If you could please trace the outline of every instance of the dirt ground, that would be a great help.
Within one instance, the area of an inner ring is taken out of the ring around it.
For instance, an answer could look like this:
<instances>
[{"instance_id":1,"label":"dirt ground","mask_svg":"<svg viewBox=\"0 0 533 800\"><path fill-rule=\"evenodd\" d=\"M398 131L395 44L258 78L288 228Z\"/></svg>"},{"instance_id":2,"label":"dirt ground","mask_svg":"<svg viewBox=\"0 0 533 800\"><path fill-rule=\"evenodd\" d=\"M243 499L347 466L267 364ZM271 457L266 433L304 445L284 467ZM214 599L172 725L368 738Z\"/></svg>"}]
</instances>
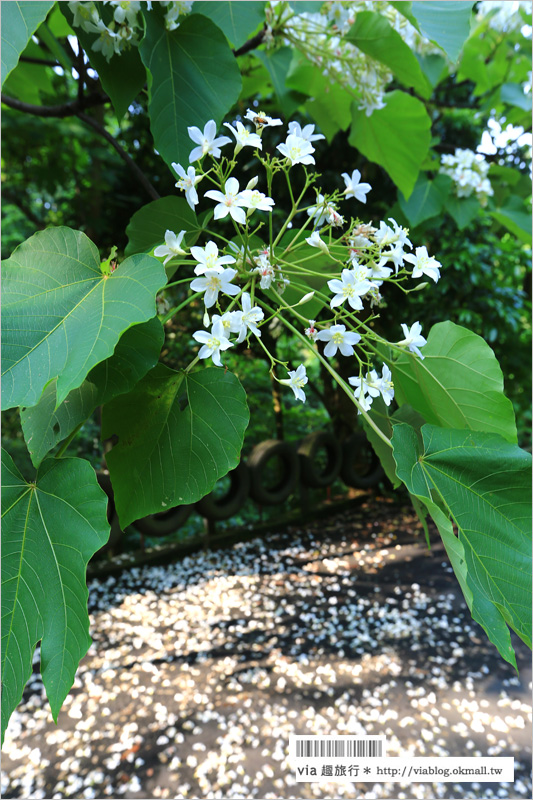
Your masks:
<instances>
[{"instance_id":1,"label":"dirt ground","mask_svg":"<svg viewBox=\"0 0 533 800\"><path fill-rule=\"evenodd\" d=\"M531 798L531 660L529 651L513 636L520 674L503 661L471 618L435 528L431 530L432 549L428 551L420 524L411 510L385 498L373 498L327 518L213 551L201 551L164 566L137 567L89 583L89 607L93 641L55 727L37 671L24 692L23 702L12 717L4 749L2 786L4 798L337 798ZM296 783L288 756L289 734L385 734L388 756L514 756L515 784L454 783Z\"/></svg>"}]
</instances>

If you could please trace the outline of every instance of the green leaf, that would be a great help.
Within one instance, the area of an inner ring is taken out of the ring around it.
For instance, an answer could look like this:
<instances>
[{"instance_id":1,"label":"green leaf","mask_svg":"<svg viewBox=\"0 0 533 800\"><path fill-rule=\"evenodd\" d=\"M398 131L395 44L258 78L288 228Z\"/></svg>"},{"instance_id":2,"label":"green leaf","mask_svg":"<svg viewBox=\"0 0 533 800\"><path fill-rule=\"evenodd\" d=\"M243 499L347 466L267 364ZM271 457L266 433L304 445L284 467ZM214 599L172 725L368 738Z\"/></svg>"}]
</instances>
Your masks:
<instances>
[{"instance_id":1,"label":"green leaf","mask_svg":"<svg viewBox=\"0 0 533 800\"><path fill-rule=\"evenodd\" d=\"M531 112L532 108L532 100L531 93L525 95L521 86L521 85L514 83L506 83L501 86L500 93L501 101L510 105L516 106L527 112Z\"/></svg>"},{"instance_id":2,"label":"green leaf","mask_svg":"<svg viewBox=\"0 0 533 800\"><path fill-rule=\"evenodd\" d=\"M455 195L451 193L446 202L446 209L450 214L456 223L459 229L462 230L469 225L472 220L476 217L479 212L481 207L479 202L475 196L464 198L459 198Z\"/></svg>"},{"instance_id":3,"label":"green leaf","mask_svg":"<svg viewBox=\"0 0 533 800\"><path fill-rule=\"evenodd\" d=\"M347 130L351 122L351 112L352 98L339 84L330 84L320 93L314 96L305 103L305 108L309 113L329 142L339 130Z\"/></svg>"},{"instance_id":4,"label":"green leaf","mask_svg":"<svg viewBox=\"0 0 533 800\"><path fill-rule=\"evenodd\" d=\"M80 27L74 30L90 62L91 66L98 74L103 88L110 98L119 122L144 86L147 78L145 69L140 57L137 47L133 46L119 54L113 55L109 61L101 52L93 50L93 45L100 38L99 34L87 32ZM62 2L60 7L69 24L72 25L73 15L68 7L68 3ZM105 20L109 21L112 17L112 11L101 6L100 10Z\"/></svg>"},{"instance_id":5,"label":"green leaf","mask_svg":"<svg viewBox=\"0 0 533 800\"><path fill-rule=\"evenodd\" d=\"M17 64L20 56L26 47L33 34L46 17L54 2L46 2L42 0L35 2L28 0L21 2L17 0L10 2L1 3L1 82L3 86L6 79Z\"/></svg>"},{"instance_id":6,"label":"green leaf","mask_svg":"<svg viewBox=\"0 0 533 800\"><path fill-rule=\"evenodd\" d=\"M411 493L423 500L431 500L431 492L436 490L443 499L454 520L464 552L466 572L463 577L472 593L472 615L482 626L504 659L517 668L508 625L531 647L531 456L517 446L510 444L497 435L444 429L427 425L422 428L424 448L421 453L415 433L406 424L394 427L393 444L398 474Z\"/></svg>"},{"instance_id":7,"label":"green leaf","mask_svg":"<svg viewBox=\"0 0 533 800\"><path fill-rule=\"evenodd\" d=\"M474 2L463 2L456 0L452 3L444 1L424 0L424 2L412 2L410 11L416 18L420 32L442 48L453 62L457 59L466 40L470 33L470 21Z\"/></svg>"},{"instance_id":8,"label":"green leaf","mask_svg":"<svg viewBox=\"0 0 533 800\"><path fill-rule=\"evenodd\" d=\"M452 181L448 176L439 175L433 180L428 180L424 175L420 175L416 183L410 198L406 201L400 194L398 198L400 208L413 228L422 222L440 214L450 192Z\"/></svg>"},{"instance_id":9,"label":"green leaf","mask_svg":"<svg viewBox=\"0 0 533 800\"><path fill-rule=\"evenodd\" d=\"M310 99L306 101L305 107L329 141L340 129L345 130L349 127L351 120L351 109L352 98L339 84L331 82L323 73L321 68L309 62L303 55L294 53L289 70L285 79L285 86L303 94L309 95Z\"/></svg>"},{"instance_id":10,"label":"green leaf","mask_svg":"<svg viewBox=\"0 0 533 800\"><path fill-rule=\"evenodd\" d=\"M280 107L286 117L290 117L294 112L306 99L308 93L304 93L290 89L287 85L287 79L293 58L293 48L286 46L273 51L269 50L257 51L256 54L266 67L270 75L272 82Z\"/></svg>"},{"instance_id":11,"label":"green leaf","mask_svg":"<svg viewBox=\"0 0 533 800\"><path fill-rule=\"evenodd\" d=\"M65 400L56 409L56 380L49 383L37 405L21 410L21 421L23 433L32 462L36 468L51 449L67 437L81 423L88 419L98 405L102 405L116 396L130 391L135 385L157 362L164 339L164 333L160 320L156 317L146 322L128 329L120 339L112 356L94 367L80 387L70 392Z\"/></svg>"},{"instance_id":12,"label":"green leaf","mask_svg":"<svg viewBox=\"0 0 533 800\"><path fill-rule=\"evenodd\" d=\"M422 70L429 82L432 88L435 88L449 73L446 60L444 57L434 53L424 55L416 54Z\"/></svg>"},{"instance_id":13,"label":"green leaf","mask_svg":"<svg viewBox=\"0 0 533 800\"><path fill-rule=\"evenodd\" d=\"M192 8L192 14L197 13L209 18L224 34L231 43L238 49L247 40L265 20L265 2L238 2L231 0L224 2L211 2L203 0L200 2L195 2Z\"/></svg>"},{"instance_id":14,"label":"green leaf","mask_svg":"<svg viewBox=\"0 0 533 800\"><path fill-rule=\"evenodd\" d=\"M324 4L323 0L298 0L297 5L292 7L298 14L307 13L313 14L314 13L319 13L321 9Z\"/></svg>"},{"instance_id":15,"label":"green leaf","mask_svg":"<svg viewBox=\"0 0 533 800\"><path fill-rule=\"evenodd\" d=\"M225 37L215 24L205 17L195 14L184 19L177 30L170 32L166 30L163 17L155 10L144 14L146 29L145 36L140 46L140 54L152 77L149 102L149 111L155 147L168 165L175 161L186 166L189 162L188 157L195 144L190 140L187 130L187 126L196 126L203 130L206 123L213 118L218 125L238 99L241 88L240 70Z\"/></svg>"},{"instance_id":16,"label":"green leaf","mask_svg":"<svg viewBox=\"0 0 533 800\"><path fill-rule=\"evenodd\" d=\"M511 197L505 206L490 212L492 216L496 220L521 240L527 244L531 244L532 240L531 214L528 210L523 200L519 197Z\"/></svg>"},{"instance_id":17,"label":"green leaf","mask_svg":"<svg viewBox=\"0 0 533 800\"><path fill-rule=\"evenodd\" d=\"M53 73L51 69L39 64L20 62L8 77L4 85L5 94L11 97L15 97L25 102L37 105L41 104L41 94L53 95L55 91L53 87L52 79Z\"/></svg>"},{"instance_id":18,"label":"green leaf","mask_svg":"<svg viewBox=\"0 0 533 800\"><path fill-rule=\"evenodd\" d=\"M380 62L388 66L400 82L407 87L412 87L425 98L429 97L431 90L429 83L422 71L419 63L415 55L399 34L379 12L364 11L356 15L355 23L344 37L360 50Z\"/></svg>"},{"instance_id":19,"label":"green leaf","mask_svg":"<svg viewBox=\"0 0 533 800\"><path fill-rule=\"evenodd\" d=\"M352 126L348 141L370 160L383 167L406 198L410 196L422 164L428 152L431 138L431 122L424 105L421 101L400 91L394 91L385 95L386 107L373 112L369 118L363 110L357 110L357 100L352 105Z\"/></svg>"},{"instance_id":20,"label":"green leaf","mask_svg":"<svg viewBox=\"0 0 533 800\"><path fill-rule=\"evenodd\" d=\"M165 232L168 228L177 234L183 229L187 232L184 238L189 247L194 244L198 237L200 231L196 215L184 198L173 196L166 196L146 204L133 214L126 229L128 243L125 249L125 255L129 256L138 253L151 251L155 246L164 243Z\"/></svg>"},{"instance_id":21,"label":"green leaf","mask_svg":"<svg viewBox=\"0 0 533 800\"><path fill-rule=\"evenodd\" d=\"M34 482L28 484L18 471L9 455L2 450L2 741L11 714L21 699L24 686L32 672L32 657L36 645L41 639L41 672L55 722L62 704L72 685L78 664L90 645L85 575L88 561L107 541L110 532L106 516L107 498L97 482L94 470L88 462L76 458L49 459L43 463Z\"/></svg>"},{"instance_id":22,"label":"green leaf","mask_svg":"<svg viewBox=\"0 0 533 800\"><path fill-rule=\"evenodd\" d=\"M2 358L3 379L2 392L3 408L36 405L47 383L57 377L57 403L61 404L71 390L79 386L93 367L111 355L122 333L134 324L146 321L155 315L155 295L166 283L165 270L157 259L144 255L135 255L122 262L111 276L104 276L100 270L100 260L96 246L82 233L65 227L41 230L18 247L2 266L3 327Z\"/></svg>"},{"instance_id":23,"label":"green leaf","mask_svg":"<svg viewBox=\"0 0 533 800\"><path fill-rule=\"evenodd\" d=\"M391 366L395 388L395 397L400 406L408 402L427 422L446 428L467 429L497 433L512 443L518 441L512 404L503 394L503 375L494 353L483 339L470 331L449 321L433 325L423 349L424 360L405 352Z\"/></svg>"},{"instance_id":24,"label":"green leaf","mask_svg":"<svg viewBox=\"0 0 533 800\"><path fill-rule=\"evenodd\" d=\"M102 435L104 439L117 434L119 443L106 455L113 486L116 508L123 528L137 519L178 505L194 503L210 492L217 481L238 464L245 430L249 419L245 393L236 377L223 369L207 368L193 374L177 372L159 364L127 395L122 395L104 406L102 417Z\"/></svg>"}]
</instances>

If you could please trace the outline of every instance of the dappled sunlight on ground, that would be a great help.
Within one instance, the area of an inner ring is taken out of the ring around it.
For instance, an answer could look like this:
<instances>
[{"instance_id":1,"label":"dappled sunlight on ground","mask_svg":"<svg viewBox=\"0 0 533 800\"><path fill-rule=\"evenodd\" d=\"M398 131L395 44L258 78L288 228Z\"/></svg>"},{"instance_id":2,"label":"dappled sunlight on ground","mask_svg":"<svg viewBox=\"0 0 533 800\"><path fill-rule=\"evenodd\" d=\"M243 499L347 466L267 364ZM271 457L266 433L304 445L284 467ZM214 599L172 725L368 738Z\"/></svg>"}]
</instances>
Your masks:
<instances>
[{"instance_id":1,"label":"dappled sunlight on ground","mask_svg":"<svg viewBox=\"0 0 533 800\"><path fill-rule=\"evenodd\" d=\"M133 568L117 576L89 582L93 642L55 727L38 677L35 673L11 722L4 751L4 797L45 798L147 797L222 798L360 797L367 798L530 798L531 739L530 662L527 648L516 642L521 678L497 654L483 632L472 620L434 529L430 553L413 512L390 503L373 501L328 519L221 550L201 552L164 567ZM385 734L389 756L515 756L515 784L296 784L287 758L289 733Z\"/></svg>"}]
</instances>

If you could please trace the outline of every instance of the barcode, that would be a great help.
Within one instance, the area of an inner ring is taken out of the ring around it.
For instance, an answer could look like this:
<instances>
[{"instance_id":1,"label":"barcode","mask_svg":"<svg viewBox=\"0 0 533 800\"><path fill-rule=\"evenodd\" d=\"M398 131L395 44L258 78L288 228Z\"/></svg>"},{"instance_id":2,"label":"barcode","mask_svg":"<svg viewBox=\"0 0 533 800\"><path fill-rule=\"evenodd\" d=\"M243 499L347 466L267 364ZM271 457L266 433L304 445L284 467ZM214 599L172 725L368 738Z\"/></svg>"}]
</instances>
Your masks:
<instances>
[{"instance_id":1,"label":"barcode","mask_svg":"<svg viewBox=\"0 0 533 800\"><path fill-rule=\"evenodd\" d=\"M295 753L296 757L305 758L352 758L383 757L383 744L382 740L364 739L334 739L330 738L326 739L313 738L311 739L296 739L295 743L296 747Z\"/></svg>"}]
</instances>

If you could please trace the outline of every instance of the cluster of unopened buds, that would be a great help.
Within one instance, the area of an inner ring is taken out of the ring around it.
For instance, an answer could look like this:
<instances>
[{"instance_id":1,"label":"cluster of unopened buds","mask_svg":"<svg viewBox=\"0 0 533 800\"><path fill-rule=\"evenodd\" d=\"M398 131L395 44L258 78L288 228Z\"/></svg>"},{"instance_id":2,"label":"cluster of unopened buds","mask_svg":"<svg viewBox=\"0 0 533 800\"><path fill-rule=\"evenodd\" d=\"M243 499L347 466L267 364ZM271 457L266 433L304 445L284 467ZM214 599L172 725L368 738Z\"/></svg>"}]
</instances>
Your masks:
<instances>
[{"instance_id":1,"label":"cluster of unopened buds","mask_svg":"<svg viewBox=\"0 0 533 800\"><path fill-rule=\"evenodd\" d=\"M467 149L456 149L454 155L441 155L441 162L440 173L447 175L454 181L456 195L461 198L475 195L482 206L486 205L489 196L493 195L491 184L488 178L489 164L483 156Z\"/></svg>"},{"instance_id":2,"label":"cluster of unopened buds","mask_svg":"<svg viewBox=\"0 0 533 800\"><path fill-rule=\"evenodd\" d=\"M194 146L189 155L189 165L171 164L178 178L176 185L194 211L200 202L199 184L205 180L214 185L202 194L204 199L214 202L213 219L232 223L237 236L232 240L213 230L204 246L185 247L186 230L165 232L165 243L155 248L154 255L175 266L194 265L194 279L188 284L194 299L203 297L205 330L194 331L193 337L201 346L195 360L211 358L215 365L222 366L221 353L252 336L269 355L272 374L279 383L290 386L299 400L305 401L306 368L303 363L281 380L274 374L278 365L287 366L269 353L261 339L261 325L276 316L329 370L343 384L329 360L342 356L356 359L359 374L348 379L353 391L344 384L344 390L353 393L359 413L366 413L379 394L388 406L395 395L390 370L385 364L380 375L371 365L375 344L386 342L368 325L376 316L359 319L355 313L380 305L382 284L393 280L406 293L425 287L425 282L408 291L401 285L406 279L426 276L437 283L441 264L429 255L425 246L413 248L407 230L391 218L377 227L357 219L347 222L339 212L339 202L355 200L364 204L371 185L364 183L358 170L342 174L345 189L326 194L316 191L312 201L303 199L316 177L307 168L315 163L313 142L325 138L313 126L290 122L285 140L265 153L262 135L266 128L282 126L282 121L249 109L243 120L224 124L233 136L217 135L217 124L210 119L202 130L194 126L187 129ZM258 190L259 176L254 176L242 190L233 172L239 151L251 146L265 169L267 194ZM272 213L276 201L270 196L274 178L279 173L285 176L293 203L279 230L273 234ZM426 344L419 321L410 326L402 322L403 338L395 343L385 343L400 351L407 350L423 359L420 349ZM329 320L308 321L298 309L313 298L320 301L322 316L328 312ZM305 185L298 198L294 199L289 172L298 164L305 172ZM258 232L265 224L265 219L251 221L256 211L267 215L269 240L258 248ZM330 291L311 290L306 280L320 277ZM313 270L308 264L316 259L313 248L322 255L320 270ZM232 156L222 156L222 148L234 143ZM291 303L282 298L285 288L291 285ZM301 214L300 227L294 230L292 220ZM229 301L222 309L221 297ZM175 283L189 283L187 277Z\"/></svg>"},{"instance_id":3,"label":"cluster of unopened buds","mask_svg":"<svg viewBox=\"0 0 533 800\"><path fill-rule=\"evenodd\" d=\"M68 2L69 8L73 15L73 27L79 27L87 33L99 34L98 38L92 45L93 50L101 53L108 61L116 54L120 54L132 44L138 42L143 34L143 25L140 13L142 3L138 0L103 0L103 5L111 7L112 17L107 23L102 19L97 2L79 2L75 1ZM179 18L191 12L194 0L179 0L175 2L167 0L158 0L157 4L164 9L165 26L169 32L179 27ZM144 8L148 11L152 10L152 2L144 2Z\"/></svg>"}]
</instances>

